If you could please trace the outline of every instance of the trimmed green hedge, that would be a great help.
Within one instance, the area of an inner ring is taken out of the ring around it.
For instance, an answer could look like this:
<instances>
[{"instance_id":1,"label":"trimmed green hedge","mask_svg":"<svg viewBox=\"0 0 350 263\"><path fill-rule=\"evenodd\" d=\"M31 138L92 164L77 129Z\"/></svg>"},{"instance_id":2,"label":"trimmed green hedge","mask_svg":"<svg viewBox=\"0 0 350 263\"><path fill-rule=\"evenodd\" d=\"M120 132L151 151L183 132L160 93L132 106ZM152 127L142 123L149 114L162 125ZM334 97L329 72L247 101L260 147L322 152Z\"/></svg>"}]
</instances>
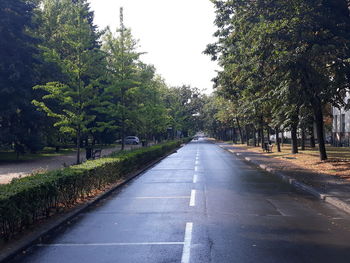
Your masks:
<instances>
[{"instance_id":1,"label":"trimmed green hedge","mask_svg":"<svg viewBox=\"0 0 350 263\"><path fill-rule=\"evenodd\" d=\"M141 148L133 151L125 152L121 152L108 157L96 160L88 161L82 164L62 169L13 180L10 184L4 185L0 185L0 230L1 239L6 240L10 238L13 234L18 232L42 218L48 217L53 213L57 212L59 208L72 206L81 198L88 196L92 191L103 188L108 185L116 182L128 173L135 171L150 162L162 156L178 147L183 143L190 140L185 138L184 140L172 141L146 148Z\"/></svg>"}]
</instances>

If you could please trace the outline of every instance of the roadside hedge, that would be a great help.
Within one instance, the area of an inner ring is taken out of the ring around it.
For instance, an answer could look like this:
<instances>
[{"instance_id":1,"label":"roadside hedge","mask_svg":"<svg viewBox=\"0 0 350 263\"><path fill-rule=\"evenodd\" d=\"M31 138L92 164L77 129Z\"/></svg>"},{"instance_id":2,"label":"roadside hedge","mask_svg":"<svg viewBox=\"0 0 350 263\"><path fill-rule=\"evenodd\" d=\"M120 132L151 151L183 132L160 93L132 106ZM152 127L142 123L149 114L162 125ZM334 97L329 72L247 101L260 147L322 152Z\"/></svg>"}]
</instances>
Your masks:
<instances>
[{"instance_id":1,"label":"roadside hedge","mask_svg":"<svg viewBox=\"0 0 350 263\"><path fill-rule=\"evenodd\" d=\"M178 147L183 143L189 141L189 139L168 142L146 148L142 148L127 152L120 152L105 158L89 161L79 165L13 180L10 184L0 185L0 239L5 240L10 239L12 235L21 231L36 222L57 212L63 207L69 207L77 203L79 199L87 197L95 190L100 190L110 184L115 183L129 173L137 170L148 163L162 156Z\"/></svg>"}]
</instances>

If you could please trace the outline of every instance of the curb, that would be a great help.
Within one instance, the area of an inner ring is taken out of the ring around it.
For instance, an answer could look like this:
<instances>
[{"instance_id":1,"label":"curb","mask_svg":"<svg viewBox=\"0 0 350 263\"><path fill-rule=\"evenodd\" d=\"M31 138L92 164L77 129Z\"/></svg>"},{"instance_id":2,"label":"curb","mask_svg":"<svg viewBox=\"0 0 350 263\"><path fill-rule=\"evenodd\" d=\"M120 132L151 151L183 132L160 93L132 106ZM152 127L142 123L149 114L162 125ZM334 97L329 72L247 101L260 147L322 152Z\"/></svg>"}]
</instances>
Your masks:
<instances>
[{"instance_id":1,"label":"curb","mask_svg":"<svg viewBox=\"0 0 350 263\"><path fill-rule=\"evenodd\" d=\"M53 222L49 222L40 229L35 231L35 233L30 235L26 237L13 247L8 249L6 252L1 252L0 257L0 263L4 263L12 259L18 255L41 241L45 236L49 235L58 229L91 206L112 194L114 192L125 186L133 180L140 176L147 170L154 166L172 154L178 151L178 149L182 148L185 144L181 145L170 152L159 158L149 163L142 168L125 176L126 179L122 182L114 186L110 189L100 194L91 200L87 202L81 206L76 208L72 211L68 213L63 215L59 218Z\"/></svg>"},{"instance_id":2,"label":"curb","mask_svg":"<svg viewBox=\"0 0 350 263\"><path fill-rule=\"evenodd\" d=\"M323 201L336 207L344 212L350 214L350 204L343 201L336 197L325 194L319 191L314 188L299 181L274 169L263 164L260 164L254 160L249 157L245 157L240 153L235 152L232 150L226 149L218 145L222 149L236 156L240 159L270 173L281 178L285 182L293 186L298 189L310 194Z\"/></svg>"}]
</instances>

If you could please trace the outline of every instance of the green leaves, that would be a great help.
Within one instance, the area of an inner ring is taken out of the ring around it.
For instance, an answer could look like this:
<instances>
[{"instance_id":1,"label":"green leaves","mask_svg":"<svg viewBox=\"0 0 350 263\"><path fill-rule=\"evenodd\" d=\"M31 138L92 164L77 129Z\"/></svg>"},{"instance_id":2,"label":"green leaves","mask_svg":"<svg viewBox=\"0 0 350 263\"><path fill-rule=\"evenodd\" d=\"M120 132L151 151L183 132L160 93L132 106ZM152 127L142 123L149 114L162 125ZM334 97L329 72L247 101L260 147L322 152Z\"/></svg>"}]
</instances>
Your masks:
<instances>
[{"instance_id":1,"label":"green leaves","mask_svg":"<svg viewBox=\"0 0 350 263\"><path fill-rule=\"evenodd\" d=\"M103 56L99 49L99 34L96 30L92 20L92 14L85 0L74 1L66 0L61 1L53 0L45 0L43 4L41 15L42 22L40 30L44 39L41 45L43 52L43 57L46 62L55 64L61 71L62 76L61 81L52 81L45 84L34 87L34 90L41 90L41 100L34 100L33 104L50 117L55 118L54 127L58 127L61 133L69 133L76 138L78 151L77 158L79 163L79 149L81 136L95 129L91 125L96 117L93 109L99 102L99 87L100 78L103 73L102 64Z\"/></svg>"},{"instance_id":2,"label":"green leaves","mask_svg":"<svg viewBox=\"0 0 350 263\"><path fill-rule=\"evenodd\" d=\"M187 88L179 88L183 97L191 101L182 101L178 94L172 92L162 79L157 75L154 67L141 62L138 43L132 35L131 31L123 26L114 33L107 29L99 32L93 21L93 16L87 0L34 0L39 5L35 7L25 1L15 0L2 0L0 7L1 34L0 43L0 144L9 147L16 145L16 149L30 150L34 151L39 147L32 147L28 140L41 141L40 147L46 145L55 146L76 143L79 157L80 142L84 141L85 145L97 143L112 143L128 134L139 135L143 140L152 139L161 140L169 137L167 130L173 127L173 134L180 134L181 129L186 134L191 130L197 129L200 125L196 116L202 103L200 99L190 96L198 94L198 90ZM175 99L167 98L174 95Z\"/></svg>"},{"instance_id":3,"label":"green leaves","mask_svg":"<svg viewBox=\"0 0 350 263\"><path fill-rule=\"evenodd\" d=\"M35 151L38 147L32 147L32 144L27 142L26 138L30 137L36 140L43 139L41 135L36 131L36 127L41 124L40 113L36 112L30 102L33 98L32 88L38 76L37 68L40 62L37 58L38 54L37 44L38 40L29 33L36 28L33 22L34 12L34 5L27 1L15 0L2 0L0 6L0 128L0 147L4 146L8 147L14 143L25 146L30 150Z\"/></svg>"},{"instance_id":4,"label":"green leaves","mask_svg":"<svg viewBox=\"0 0 350 263\"><path fill-rule=\"evenodd\" d=\"M350 13L345 1L323 0L314 0L286 1L282 0L246 1L233 0L231 1L213 1L216 7L217 18L215 22L218 28L215 34L217 42L208 46L205 52L220 63L222 68L216 79L216 85L225 96L236 101L239 112L245 112L244 118L254 120L264 118L264 122L271 123L275 125L286 125L292 117L294 120L300 107L312 109L316 120L323 120L321 108L330 103L336 106L343 104L344 94L348 88L347 73L350 65L347 60L350 55ZM320 145L322 143L322 123L318 124ZM272 122L271 116L277 120ZM321 160L325 157L323 153Z\"/></svg>"}]
</instances>

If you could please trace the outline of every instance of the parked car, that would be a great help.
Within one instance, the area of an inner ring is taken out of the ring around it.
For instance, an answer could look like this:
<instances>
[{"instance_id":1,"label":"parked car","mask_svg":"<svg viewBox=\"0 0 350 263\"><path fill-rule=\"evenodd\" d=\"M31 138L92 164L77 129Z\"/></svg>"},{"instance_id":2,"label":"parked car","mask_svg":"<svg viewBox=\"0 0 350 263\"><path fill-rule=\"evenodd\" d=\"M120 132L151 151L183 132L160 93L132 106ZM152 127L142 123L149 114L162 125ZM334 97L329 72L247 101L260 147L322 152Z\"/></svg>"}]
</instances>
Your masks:
<instances>
[{"instance_id":1,"label":"parked car","mask_svg":"<svg viewBox=\"0 0 350 263\"><path fill-rule=\"evenodd\" d=\"M125 139L125 144L131 144L136 145L140 143L140 141L138 137L134 136L127 136Z\"/></svg>"}]
</instances>

